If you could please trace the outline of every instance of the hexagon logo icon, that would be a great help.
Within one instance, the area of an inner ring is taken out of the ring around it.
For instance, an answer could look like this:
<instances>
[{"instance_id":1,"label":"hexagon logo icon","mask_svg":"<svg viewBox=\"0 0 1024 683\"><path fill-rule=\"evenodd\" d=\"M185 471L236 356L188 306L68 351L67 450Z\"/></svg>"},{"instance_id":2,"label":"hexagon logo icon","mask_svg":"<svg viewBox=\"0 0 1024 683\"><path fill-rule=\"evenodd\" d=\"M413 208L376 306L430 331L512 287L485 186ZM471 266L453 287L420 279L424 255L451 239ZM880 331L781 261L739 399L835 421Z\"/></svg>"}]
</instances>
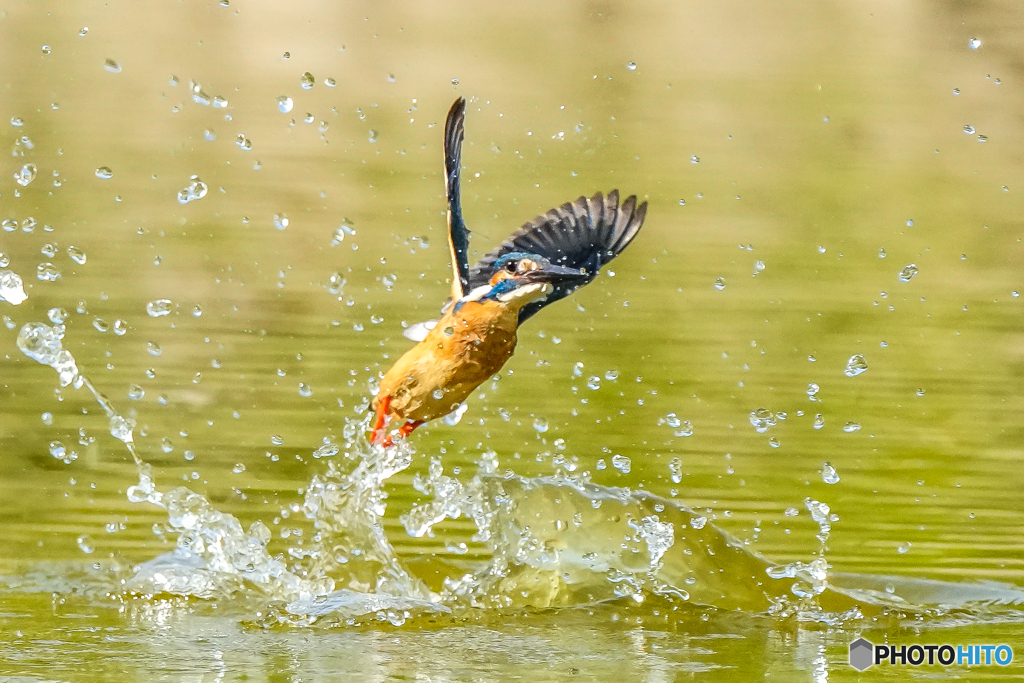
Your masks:
<instances>
[{"instance_id":1,"label":"hexagon logo icon","mask_svg":"<svg viewBox=\"0 0 1024 683\"><path fill-rule=\"evenodd\" d=\"M861 637L851 643L849 647L849 661L850 665L859 671L863 671L873 665L873 655L874 647L872 643Z\"/></svg>"}]
</instances>

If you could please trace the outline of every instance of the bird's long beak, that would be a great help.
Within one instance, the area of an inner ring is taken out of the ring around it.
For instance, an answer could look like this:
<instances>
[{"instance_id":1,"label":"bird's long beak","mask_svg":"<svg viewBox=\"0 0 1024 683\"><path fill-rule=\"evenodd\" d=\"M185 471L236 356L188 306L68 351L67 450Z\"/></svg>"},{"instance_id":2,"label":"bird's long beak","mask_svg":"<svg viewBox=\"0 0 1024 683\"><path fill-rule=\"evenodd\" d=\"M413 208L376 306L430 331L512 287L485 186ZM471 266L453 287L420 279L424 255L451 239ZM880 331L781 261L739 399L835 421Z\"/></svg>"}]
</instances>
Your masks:
<instances>
[{"instance_id":1,"label":"bird's long beak","mask_svg":"<svg viewBox=\"0 0 1024 683\"><path fill-rule=\"evenodd\" d=\"M540 282L556 284L556 283L569 282L586 279L591 274L585 269L581 269L565 267L552 264L546 264L540 268L529 272L524 275L524 279L531 282Z\"/></svg>"}]
</instances>

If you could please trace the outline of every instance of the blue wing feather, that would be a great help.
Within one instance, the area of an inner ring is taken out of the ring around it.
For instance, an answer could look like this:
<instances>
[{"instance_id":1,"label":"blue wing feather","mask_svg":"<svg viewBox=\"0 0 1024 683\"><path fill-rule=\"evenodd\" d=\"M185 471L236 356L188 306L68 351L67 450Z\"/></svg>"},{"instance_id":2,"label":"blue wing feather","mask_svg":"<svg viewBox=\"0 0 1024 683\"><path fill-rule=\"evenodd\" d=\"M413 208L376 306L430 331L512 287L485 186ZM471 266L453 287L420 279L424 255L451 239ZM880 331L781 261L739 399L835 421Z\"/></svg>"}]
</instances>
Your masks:
<instances>
[{"instance_id":1,"label":"blue wing feather","mask_svg":"<svg viewBox=\"0 0 1024 683\"><path fill-rule=\"evenodd\" d=\"M467 291L488 282L496 261L507 253L522 252L540 255L557 265L585 269L591 274L586 280L558 285L545 299L533 302L523 307L519 317L520 324L544 307L569 295L595 278L602 267L613 259L629 245L640 229L646 216L647 202L637 204L636 196L630 196L620 206L618 191L613 189L606 197L599 192L590 198L581 197L525 224L504 242L485 256L469 273Z\"/></svg>"}]
</instances>

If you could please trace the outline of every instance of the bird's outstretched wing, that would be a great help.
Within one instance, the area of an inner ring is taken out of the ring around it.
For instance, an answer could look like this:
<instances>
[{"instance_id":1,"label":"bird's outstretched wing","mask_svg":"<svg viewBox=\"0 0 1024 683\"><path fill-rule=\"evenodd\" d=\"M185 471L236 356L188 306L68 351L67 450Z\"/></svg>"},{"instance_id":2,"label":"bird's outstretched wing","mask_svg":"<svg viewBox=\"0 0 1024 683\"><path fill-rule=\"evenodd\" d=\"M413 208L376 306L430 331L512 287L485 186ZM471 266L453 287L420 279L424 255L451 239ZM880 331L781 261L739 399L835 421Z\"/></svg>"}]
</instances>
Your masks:
<instances>
[{"instance_id":1,"label":"bird's outstretched wing","mask_svg":"<svg viewBox=\"0 0 1024 683\"><path fill-rule=\"evenodd\" d=\"M446 193L448 206L447 216L448 226L448 239L453 270L452 293L453 300L458 301L469 291L469 265L468 260L469 232L463 219L460 196L460 176L461 148L464 137L465 99L460 97L452 105L448 113L445 128L444 145Z\"/></svg>"},{"instance_id":2,"label":"bird's outstretched wing","mask_svg":"<svg viewBox=\"0 0 1024 683\"><path fill-rule=\"evenodd\" d=\"M567 203L525 224L498 247L486 255L469 273L467 291L488 283L494 263L503 255L512 252L533 253L544 257L557 265L586 269L590 275L587 279L557 286L545 299L526 304L520 312L519 320L520 324L545 306L565 297L593 280L601 268L624 250L640 230L646 215L647 201L638 205L636 195L628 197L620 206L618 190L613 190L606 197L599 192L590 198L581 197L574 202Z\"/></svg>"}]
</instances>

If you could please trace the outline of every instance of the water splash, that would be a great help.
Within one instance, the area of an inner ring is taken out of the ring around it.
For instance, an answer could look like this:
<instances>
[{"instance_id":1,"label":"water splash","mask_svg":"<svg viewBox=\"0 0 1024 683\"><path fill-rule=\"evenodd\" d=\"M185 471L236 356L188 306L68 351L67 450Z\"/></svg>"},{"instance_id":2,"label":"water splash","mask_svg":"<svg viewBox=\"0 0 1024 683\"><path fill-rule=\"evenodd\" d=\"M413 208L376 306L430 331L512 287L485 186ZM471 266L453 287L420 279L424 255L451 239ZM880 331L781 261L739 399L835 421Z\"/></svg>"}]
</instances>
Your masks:
<instances>
[{"instance_id":1,"label":"water splash","mask_svg":"<svg viewBox=\"0 0 1024 683\"><path fill-rule=\"evenodd\" d=\"M486 551L480 561L449 566L435 591L406 563L386 533L387 494L383 484L410 466L414 454L406 441L389 448L371 447L364 436L371 415L345 423L343 444L327 440L317 451L327 468L312 478L298 507L315 529L310 539L278 555L270 551L271 530L259 519L245 528L236 517L217 509L205 496L182 487L159 491L149 466L135 452L132 421L123 417L80 371L74 358L62 345L65 329L59 324L29 323L22 328L17 344L27 356L56 370L63 386L87 387L109 417L111 434L126 446L136 462L140 481L126 492L131 503L149 503L167 511L166 531L177 535L174 550L139 565L116 590L145 595L171 594L220 601L242 596L260 603L256 626L387 623L397 626L419 615L471 610L544 609L620 601L636 604L650 599L837 625L894 610L904 613L957 609L969 603L1024 605L1024 591L1010 586L976 586L830 572L824 552L836 518L826 503L808 498L804 505L818 527L819 553L809 561L775 565L755 553L701 515L678 503L646 492L596 485L580 474L529 478L500 472L496 453L489 451L481 455L476 474L466 482L444 472L440 456L431 458L427 473L412 482L426 499L400 518L410 536L425 537L446 520L466 518L477 528L472 540Z\"/></svg>"}]
</instances>

